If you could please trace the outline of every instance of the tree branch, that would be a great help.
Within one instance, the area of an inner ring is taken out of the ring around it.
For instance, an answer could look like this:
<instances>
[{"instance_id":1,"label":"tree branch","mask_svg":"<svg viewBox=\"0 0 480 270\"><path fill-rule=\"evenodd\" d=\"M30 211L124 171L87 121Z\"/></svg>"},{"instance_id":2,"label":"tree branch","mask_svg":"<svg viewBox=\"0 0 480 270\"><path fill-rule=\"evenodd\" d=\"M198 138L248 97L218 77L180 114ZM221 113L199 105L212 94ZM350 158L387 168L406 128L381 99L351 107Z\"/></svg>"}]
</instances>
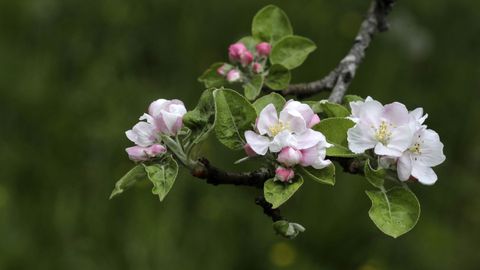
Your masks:
<instances>
[{"instance_id":1,"label":"tree branch","mask_svg":"<svg viewBox=\"0 0 480 270\"><path fill-rule=\"evenodd\" d=\"M217 168L211 164L207 159L203 158L198 160L198 162L191 170L192 175L196 177L201 179L205 179L208 184L217 185L223 184L227 184L241 186L250 186L262 189L265 181L275 176L275 173L273 171L266 168L261 168L257 170L250 172L237 173L235 172L227 172Z\"/></svg>"},{"instance_id":2,"label":"tree branch","mask_svg":"<svg viewBox=\"0 0 480 270\"><path fill-rule=\"evenodd\" d=\"M349 52L341 61L335 69L330 72L327 76L320 80L308 83L297 84L291 85L281 93L284 95L295 95L303 98L331 89L333 89L329 97L329 101L337 103L341 102L358 68L365 56L365 51L369 46L374 35L378 32L388 31L388 25L386 18L393 6L395 0L373 0L367 13L366 17L362 23L353 45Z\"/></svg>"},{"instance_id":3,"label":"tree branch","mask_svg":"<svg viewBox=\"0 0 480 270\"><path fill-rule=\"evenodd\" d=\"M273 209L271 204L268 202L266 200L263 196L260 196L256 198L255 203L264 209L263 210L263 211L265 215L269 216L272 220L274 222L281 220L284 220L280 213L280 209L279 208Z\"/></svg>"}]
</instances>

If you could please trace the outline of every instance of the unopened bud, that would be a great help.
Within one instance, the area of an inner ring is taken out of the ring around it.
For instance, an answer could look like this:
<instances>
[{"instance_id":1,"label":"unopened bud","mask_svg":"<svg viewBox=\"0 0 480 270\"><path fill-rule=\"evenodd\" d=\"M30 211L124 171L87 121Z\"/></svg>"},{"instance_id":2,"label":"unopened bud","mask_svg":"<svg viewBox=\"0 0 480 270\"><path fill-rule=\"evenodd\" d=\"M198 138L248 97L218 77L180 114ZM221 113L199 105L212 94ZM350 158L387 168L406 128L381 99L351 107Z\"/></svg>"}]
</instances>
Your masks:
<instances>
[{"instance_id":1,"label":"unopened bud","mask_svg":"<svg viewBox=\"0 0 480 270\"><path fill-rule=\"evenodd\" d=\"M265 42L262 42L258 44L257 43L256 48L257 54L262 57L266 57L270 54L271 50L271 45L269 43Z\"/></svg>"}]
</instances>

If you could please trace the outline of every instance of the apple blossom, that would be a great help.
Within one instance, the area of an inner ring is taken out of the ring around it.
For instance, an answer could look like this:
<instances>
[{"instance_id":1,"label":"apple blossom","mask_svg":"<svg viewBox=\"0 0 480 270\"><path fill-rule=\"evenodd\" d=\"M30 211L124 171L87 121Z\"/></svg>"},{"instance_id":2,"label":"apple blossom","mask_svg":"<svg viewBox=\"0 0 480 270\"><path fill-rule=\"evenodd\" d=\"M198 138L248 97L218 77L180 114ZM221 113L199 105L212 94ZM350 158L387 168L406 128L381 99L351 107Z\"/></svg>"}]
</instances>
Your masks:
<instances>
[{"instance_id":1,"label":"apple blossom","mask_svg":"<svg viewBox=\"0 0 480 270\"><path fill-rule=\"evenodd\" d=\"M129 157L132 161L145 161L152 157L155 157L166 152L166 148L162 145L158 144L153 144L152 146L146 147L137 146L129 147L125 149Z\"/></svg>"},{"instance_id":2,"label":"apple blossom","mask_svg":"<svg viewBox=\"0 0 480 270\"><path fill-rule=\"evenodd\" d=\"M262 42L258 44L257 43L256 48L257 54L262 57L267 57L270 53L271 49L271 45L267 42Z\"/></svg>"},{"instance_id":3,"label":"apple blossom","mask_svg":"<svg viewBox=\"0 0 480 270\"><path fill-rule=\"evenodd\" d=\"M226 77L227 81L233 83L231 82L236 82L240 80L241 78L241 73L240 71L236 69L233 69L228 72Z\"/></svg>"},{"instance_id":4,"label":"apple blossom","mask_svg":"<svg viewBox=\"0 0 480 270\"><path fill-rule=\"evenodd\" d=\"M172 100L158 99L150 104L148 114L144 114L141 119L145 119L148 122L153 124L158 132L163 133L167 135L171 135L175 136L183 126L183 121L182 123L183 116L187 111L182 101L178 100Z\"/></svg>"},{"instance_id":5,"label":"apple blossom","mask_svg":"<svg viewBox=\"0 0 480 270\"><path fill-rule=\"evenodd\" d=\"M248 50L244 44L239 42L231 45L230 45L228 50L229 52L229 57L232 62L240 61L240 60L242 57Z\"/></svg>"},{"instance_id":6,"label":"apple blossom","mask_svg":"<svg viewBox=\"0 0 480 270\"><path fill-rule=\"evenodd\" d=\"M151 123L143 122L138 122L132 129L125 132L127 138L133 142L137 145L141 147L147 147L151 145L155 142L157 138L155 130L155 128Z\"/></svg>"},{"instance_id":7,"label":"apple blossom","mask_svg":"<svg viewBox=\"0 0 480 270\"><path fill-rule=\"evenodd\" d=\"M295 175L294 171L290 168L278 167L275 172L275 180L278 180L282 182L291 182Z\"/></svg>"},{"instance_id":8,"label":"apple blossom","mask_svg":"<svg viewBox=\"0 0 480 270\"><path fill-rule=\"evenodd\" d=\"M280 152L277 159L278 162L288 167L291 167L299 163L302 158L302 152L291 147L284 147Z\"/></svg>"},{"instance_id":9,"label":"apple blossom","mask_svg":"<svg viewBox=\"0 0 480 270\"><path fill-rule=\"evenodd\" d=\"M256 127L259 134L253 131L245 131L245 137L247 142L253 150L260 155L265 155L268 150L275 153L279 152L285 147L292 147L298 150L306 149L316 145L326 138L319 132L308 128L307 123L309 123L315 118L313 112L310 107L310 112L305 111L302 113L296 109L307 109L302 106L294 107L296 103L288 102L280 113L280 118L273 104L269 104L261 111L257 120Z\"/></svg>"},{"instance_id":10,"label":"apple blossom","mask_svg":"<svg viewBox=\"0 0 480 270\"><path fill-rule=\"evenodd\" d=\"M352 116L349 118L356 123L354 127L348 130L348 145L350 150L355 153L362 153L369 149L373 148L376 155L386 155L395 157L399 157L410 145L413 136L413 132L410 126L410 116L408 111L403 104L396 102L384 106L379 102L368 96L364 101L351 102Z\"/></svg>"},{"instance_id":11,"label":"apple blossom","mask_svg":"<svg viewBox=\"0 0 480 270\"><path fill-rule=\"evenodd\" d=\"M222 76L226 76L227 72L231 70L233 67L232 65L225 63L222 65L216 70L217 74L221 75Z\"/></svg>"},{"instance_id":12,"label":"apple blossom","mask_svg":"<svg viewBox=\"0 0 480 270\"><path fill-rule=\"evenodd\" d=\"M413 140L409 148L402 155L398 160L397 167L398 178L403 181L407 180L412 176L416 178L421 184L431 185L435 183L437 179L437 176L431 167L433 167L443 163L446 158L443 152L443 145L440 140L439 135L434 131L423 126L418 129L414 135Z\"/></svg>"},{"instance_id":13,"label":"apple blossom","mask_svg":"<svg viewBox=\"0 0 480 270\"><path fill-rule=\"evenodd\" d=\"M310 148L301 150L302 156L300 163L301 166L306 167L311 166L316 169L322 169L330 165L332 161L328 160L325 160L326 156L326 148L333 146L333 145L326 142L326 140L321 140L318 144Z\"/></svg>"},{"instance_id":14,"label":"apple blossom","mask_svg":"<svg viewBox=\"0 0 480 270\"><path fill-rule=\"evenodd\" d=\"M255 62L252 67L253 72L257 74L261 73L262 71L263 73L263 68L262 64L261 64L257 62Z\"/></svg>"}]
</instances>

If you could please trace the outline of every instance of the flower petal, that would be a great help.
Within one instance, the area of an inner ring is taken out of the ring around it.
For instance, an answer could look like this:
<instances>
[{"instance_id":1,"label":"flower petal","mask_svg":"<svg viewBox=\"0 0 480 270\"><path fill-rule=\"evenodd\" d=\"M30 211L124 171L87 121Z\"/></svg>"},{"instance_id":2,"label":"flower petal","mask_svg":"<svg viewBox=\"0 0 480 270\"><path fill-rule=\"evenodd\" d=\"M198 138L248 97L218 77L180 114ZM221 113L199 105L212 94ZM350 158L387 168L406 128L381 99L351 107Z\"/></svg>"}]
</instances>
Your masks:
<instances>
[{"instance_id":1,"label":"flower petal","mask_svg":"<svg viewBox=\"0 0 480 270\"><path fill-rule=\"evenodd\" d=\"M280 112L280 121L285 124L288 129L293 132L298 133L304 132L307 128L307 124L303 116L299 111L293 110L287 110L285 109Z\"/></svg>"},{"instance_id":2,"label":"flower petal","mask_svg":"<svg viewBox=\"0 0 480 270\"><path fill-rule=\"evenodd\" d=\"M272 137L272 132L271 134L270 128L278 124L278 117L277 112L273 104L268 104L260 113L257 122L257 128L260 134L263 135L267 134Z\"/></svg>"},{"instance_id":3,"label":"flower petal","mask_svg":"<svg viewBox=\"0 0 480 270\"><path fill-rule=\"evenodd\" d=\"M412 162L410 153L406 152L398 159L397 166L397 174L399 179L403 181L405 181L409 179L412 173Z\"/></svg>"},{"instance_id":4,"label":"flower petal","mask_svg":"<svg viewBox=\"0 0 480 270\"><path fill-rule=\"evenodd\" d=\"M438 178L436 174L431 167L423 166L417 163L414 163L412 171L412 176L413 176L418 179L419 182L426 185L432 185L436 182Z\"/></svg>"},{"instance_id":5,"label":"flower petal","mask_svg":"<svg viewBox=\"0 0 480 270\"><path fill-rule=\"evenodd\" d=\"M430 129L425 129L419 134L419 137L415 138L419 140L420 148L420 152L419 161L422 165L430 167L436 166L444 162L446 158L443 152L444 145L440 140L438 133Z\"/></svg>"},{"instance_id":6,"label":"flower petal","mask_svg":"<svg viewBox=\"0 0 480 270\"><path fill-rule=\"evenodd\" d=\"M293 147L298 149L297 144L297 140L295 136L289 132L290 131L285 130L276 135L271 143L269 148L271 152L275 153L279 152L285 147Z\"/></svg>"},{"instance_id":7,"label":"flower petal","mask_svg":"<svg viewBox=\"0 0 480 270\"><path fill-rule=\"evenodd\" d=\"M256 133L252 131L246 131L244 135L247 142L250 147L256 154L261 155L265 155L267 152L270 144L270 140L268 137L259 135Z\"/></svg>"},{"instance_id":8,"label":"flower petal","mask_svg":"<svg viewBox=\"0 0 480 270\"><path fill-rule=\"evenodd\" d=\"M393 148L388 147L379 142L378 142L375 147L374 149L374 153L378 155L390 156L395 157L399 157L401 156L403 152L401 151L399 151Z\"/></svg>"},{"instance_id":9,"label":"flower petal","mask_svg":"<svg viewBox=\"0 0 480 270\"><path fill-rule=\"evenodd\" d=\"M326 138L325 137L321 132L315 131L311 129L307 129L306 131L300 134L296 135L295 135L297 142L297 149L302 150L302 149L306 149L314 146L320 143L321 142L326 142Z\"/></svg>"},{"instance_id":10,"label":"flower petal","mask_svg":"<svg viewBox=\"0 0 480 270\"><path fill-rule=\"evenodd\" d=\"M388 148L395 150L398 152L403 152L409 148L412 144L413 140L413 135L414 135L408 123L405 125L396 127L391 129L391 135L387 145Z\"/></svg>"},{"instance_id":11,"label":"flower petal","mask_svg":"<svg viewBox=\"0 0 480 270\"><path fill-rule=\"evenodd\" d=\"M360 121L364 123L369 126L378 126L381 120L381 115L383 111L383 106L379 101L374 100L370 97L368 97L364 102L362 101L351 102L350 104L352 111L352 119L358 118L355 122Z\"/></svg>"},{"instance_id":12,"label":"flower petal","mask_svg":"<svg viewBox=\"0 0 480 270\"><path fill-rule=\"evenodd\" d=\"M347 131L347 136L348 146L350 150L354 153L361 153L365 152L365 150L369 149L374 148L377 143L374 137L374 130L368 126L360 123L355 126Z\"/></svg>"},{"instance_id":13,"label":"flower petal","mask_svg":"<svg viewBox=\"0 0 480 270\"><path fill-rule=\"evenodd\" d=\"M385 105L382 114L383 118L387 120L391 123L397 126L404 125L408 123L410 118L409 113L407 109L404 104L398 102L395 102Z\"/></svg>"}]
</instances>

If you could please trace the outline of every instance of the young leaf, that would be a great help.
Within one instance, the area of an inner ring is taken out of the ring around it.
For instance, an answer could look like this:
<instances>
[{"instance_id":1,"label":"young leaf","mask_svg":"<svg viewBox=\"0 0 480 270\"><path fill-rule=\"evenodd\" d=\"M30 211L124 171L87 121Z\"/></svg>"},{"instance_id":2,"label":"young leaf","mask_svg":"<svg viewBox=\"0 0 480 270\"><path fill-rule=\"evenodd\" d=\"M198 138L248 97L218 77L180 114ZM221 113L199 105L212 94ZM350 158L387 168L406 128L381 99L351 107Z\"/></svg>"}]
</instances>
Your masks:
<instances>
[{"instance_id":1,"label":"young leaf","mask_svg":"<svg viewBox=\"0 0 480 270\"><path fill-rule=\"evenodd\" d=\"M305 228L301 225L297 223L292 223L285 220L280 220L273 223L273 227L276 233L280 235L289 239L294 239L300 232L304 232Z\"/></svg>"},{"instance_id":2,"label":"young leaf","mask_svg":"<svg viewBox=\"0 0 480 270\"><path fill-rule=\"evenodd\" d=\"M300 167L300 174L305 178L309 178L317 182L324 184L333 185L331 186L335 185L335 166L332 164L327 167L319 170L312 167Z\"/></svg>"},{"instance_id":3,"label":"young leaf","mask_svg":"<svg viewBox=\"0 0 480 270\"><path fill-rule=\"evenodd\" d=\"M350 116L350 114L349 110L345 107L339 104L333 103L326 101L322 101L318 103L322 110L327 116L328 117L346 117Z\"/></svg>"},{"instance_id":4,"label":"young leaf","mask_svg":"<svg viewBox=\"0 0 480 270\"><path fill-rule=\"evenodd\" d=\"M287 36L278 41L272 48L270 58L271 64L280 64L290 70L295 68L301 65L306 59L308 55L316 49L315 43L309 39L303 37L297 36Z\"/></svg>"},{"instance_id":5,"label":"young leaf","mask_svg":"<svg viewBox=\"0 0 480 270\"><path fill-rule=\"evenodd\" d=\"M197 144L207 138L208 135L213 128L214 119L215 113L215 108L213 96L213 89L208 89L203 92L197 105L195 109L186 113L183 117L183 122L192 132L193 144Z\"/></svg>"},{"instance_id":6,"label":"young leaf","mask_svg":"<svg viewBox=\"0 0 480 270\"><path fill-rule=\"evenodd\" d=\"M147 179L147 175L143 166L141 165L137 165L124 175L121 179L116 182L115 187L110 196L109 199L111 199L122 193L127 189L134 185L136 183L140 181L145 180Z\"/></svg>"},{"instance_id":7,"label":"young leaf","mask_svg":"<svg viewBox=\"0 0 480 270\"><path fill-rule=\"evenodd\" d=\"M348 106L350 102L359 101L363 101L365 100L361 97L356 95L345 95L343 99L344 103L348 108L350 106Z\"/></svg>"},{"instance_id":8,"label":"young leaf","mask_svg":"<svg viewBox=\"0 0 480 270\"><path fill-rule=\"evenodd\" d=\"M228 83L225 78L217 73L217 69L223 65L225 63L219 62L218 62L211 65L198 79L198 81L204 84L206 89L207 88L212 88L217 87L215 88L221 87L228 84Z\"/></svg>"},{"instance_id":9,"label":"young leaf","mask_svg":"<svg viewBox=\"0 0 480 270\"><path fill-rule=\"evenodd\" d=\"M247 130L251 129L254 122L257 116L255 109L243 96L232 90L225 89L214 90L215 110L215 123L214 123L216 135L219 141L230 149L237 150L242 149L245 143L243 139L244 133Z\"/></svg>"},{"instance_id":10,"label":"young leaf","mask_svg":"<svg viewBox=\"0 0 480 270\"><path fill-rule=\"evenodd\" d=\"M253 105L258 114L269 104L273 104L275 107L277 111L281 111L285 105L286 101L283 96L280 95L276 93L271 93L262 97L261 97L254 102Z\"/></svg>"},{"instance_id":11,"label":"young leaf","mask_svg":"<svg viewBox=\"0 0 480 270\"><path fill-rule=\"evenodd\" d=\"M149 180L153 183L154 187L152 189L152 193L159 196L160 201L163 201L166 196L172 187L176 179L178 172L178 165L176 161L171 157L167 157L161 164L156 164L148 166L145 166L145 170L147 173Z\"/></svg>"},{"instance_id":12,"label":"young leaf","mask_svg":"<svg viewBox=\"0 0 480 270\"><path fill-rule=\"evenodd\" d=\"M270 67L268 74L266 78L265 83L267 86L273 90L282 90L286 88L287 88L290 83L291 78L291 74L289 70L283 66L278 64L277 64Z\"/></svg>"},{"instance_id":13,"label":"young leaf","mask_svg":"<svg viewBox=\"0 0 480 270\"><path fill-rule=\"evenodd\" d=\"M304 182L302 176L297 176L295 180L291 183L284 183L280 181L275 181L272 179L267 180L264 185L264 196L267 201L272 204L272 208L277 208L288 200L299 188Z\"/></svg>"},{"instance_id":14,"label":"young leaf","mask_svg":"<svg viewBox=\"0 0 480 270\"><path fill-rule=\"evenodd\" d=\"M387 191L366 191L366 193L372 202L372 205L369 211L369 216L379 229L386 234L394 238L404 234L411 230L416 224L420 215L420 205L418 199L410 190L399 187L395 187Z\"/></svg>"},{"instance_id":15,"label":"young leaf","mask_svg":"<svg viewBox=\"0 0 480 270\"><path fill-rule=\"evenodd\" d=\"M326 137L328 142L334 144L334 146L327 149L327 156L340 157L354 157L359 155L353 153L348 149L347 134L348 129L354 126L354 122L346 118L326 118L328 119L323 119L320 123L313 127L314 130L322 132Z\"/></svg>"},{"instance_id":16,"label":"young leaf","mask_svg":"<svg viewBox=\"0 0 480 270\"><path fill-rule=\"evenodd\" d=\"M372 185L378 188L382 188L384 185L384 181L386 174L386 170L382 168L374 169L371 166L369 159L367 159L364 169L365 177Z\"/></svg>"},{"instance_id":17,"label":"young leaf","mask_svg":"<svg viewBox=\"0 0 480 270\"><path fill-rule=\"evenodd\" d=\"M254 52L255 52L256 48L256 45L262 41L260 40L259 40L252 36L246 36L242 38L237 42L242 43L246 46L249 51Z\"/></svg>"},{"instance_id":18,"label":"young leaf","mask_svg":"<svg viewBox=\"0 0 480 270\"><path fill-rule=\"evenodd\" d=\"M293 30L289 20L286 14L281 9L276 6L272 5L268 5L257 12L253 19L252 24L252 35L256 38L268 42L272 43L276 41L285 36L293 34Z\"/></svg>"},{"instance_id":19,"label":"young leaf","mask_svg":"<svg viewBox=\"0 0 480 270\"><path fill-rule=\"evenodd\" d=\"M263 81L264 79L262 75L258 74L256 74L250 81L244 85L244 91L245 97L249 100L255 100L256 98L260 93L263 85Z\"/></svg>"}]
</instances>

